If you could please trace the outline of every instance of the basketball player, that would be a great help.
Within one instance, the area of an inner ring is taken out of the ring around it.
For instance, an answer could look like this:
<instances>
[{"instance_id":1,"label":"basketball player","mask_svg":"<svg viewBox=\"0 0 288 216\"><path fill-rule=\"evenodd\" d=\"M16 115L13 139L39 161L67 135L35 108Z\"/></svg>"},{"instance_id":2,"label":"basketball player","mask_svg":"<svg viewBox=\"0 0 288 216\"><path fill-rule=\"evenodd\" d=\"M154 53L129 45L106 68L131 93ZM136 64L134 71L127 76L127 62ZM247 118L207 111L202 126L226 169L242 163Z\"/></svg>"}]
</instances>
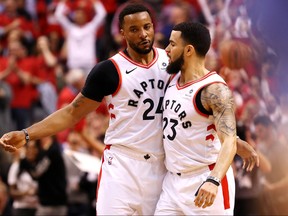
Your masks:
<instances>
[{"instance_id":1,"label":"basketball player","mask_svg":"<svg viewBox=\"0 0 288 216\"><path fill-rule=\"evenodd\" d=\"M164 151L162 143L162 104L165 88L170 75L165 71L169 61L165 50L153 47L154 35L153 25L149 10L142 5L133 4L125 7L119 16L120 31L127 44L127 48L109 59L97 64L91 71L81 92L71 104L57 111L42 121L35 124L23 131L16 131L5 134L0 140L0 144L8 151L14 151L24 145L28 141L51 135L71 126L100 105L101 100L105 97L111 117L105 139L106 147L103 156L103 164L99 175L97 203L97 215L153 215L158 200L161 192L162 181L167 171L164 164ZM241 155L246 163L246 168L251 170L257 161L257 155L253 149L249 148L248 144L242 141L239 146L243 146Z\"/></svg>"},{"instance_id":2,"label":"basketball player","mask_svg":"<svg viewBox=\"0 0 288 216\"><path fill-rule=\"evenodd\" d=\"M208 29L199 23L189 23L185 22L177 25L172 30L169 44L166 49L170 62L167 68L167 72L173 75L166 91L163 103L163 117L165 160L165 164L168 171L163 183L163 189L154 215L233 215L235 186L234 178L231 164L236 152L236 127L233 97L224 80L214 71L208 71L205 67L205 56L209 49L211 40Z\"/></svg>"}]
</instances>

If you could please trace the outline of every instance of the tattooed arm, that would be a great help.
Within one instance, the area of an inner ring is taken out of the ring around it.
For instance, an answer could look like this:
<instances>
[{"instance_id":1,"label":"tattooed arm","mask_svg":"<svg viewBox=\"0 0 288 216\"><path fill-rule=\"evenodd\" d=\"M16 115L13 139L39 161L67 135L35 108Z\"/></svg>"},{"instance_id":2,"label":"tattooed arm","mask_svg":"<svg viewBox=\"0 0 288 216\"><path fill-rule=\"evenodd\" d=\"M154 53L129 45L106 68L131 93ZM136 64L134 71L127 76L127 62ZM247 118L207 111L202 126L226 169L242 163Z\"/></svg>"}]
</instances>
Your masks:
<instances>
[{"instance_id":1,"label":"tattooed arm","mask_svg":"<svg viewBox=\"0 0 288 216\"><path fill-rule=\"evenodd\" d=\"M218 136L222 144L215 167L210 175L212 175L220 179L224 177L228 169L232 162L237 150L236 143L236 127L235 110L233 98L232 93L226 85L219 83L208 86L204 89L201 96L201 101L205 109L212 111L214 119L214 123L216 127Z\"/></svg>"},{"instance_id":2,"label":"tattooed arm","mask_svg":"<svg viewBox=\"0 0 288 216\"><path fill-rule=\"evenodd\" d=\"M45 137L53 135L63 130L72 126L89 113L97 108L100 104L100 103L84 97L80 92L77 97L70 104L55 112L50 115L43 120L39 122L34 124L27 129L28 135L29 133L30 140L36 140ZM6 134L4 134L0 140L0 145L6 149L4 150L11 151L15 151L25 145L26 141L25 142L25 137L23 131L13 131Z\"/></svg>"},{"instance_id":3,"label":"tattooed arm","mask_svg":"<svg viewBox=\"0 0 288 216\"><path fill-rule=\"evenodd\" d=\"M204 107L207 111L212 111L214 119L214 123L216 127L218 136L221 142L221 148L214 168L209 175L215 177L220 180L224 177L228 169L231 164L236 153L236 123L234 109L234 104L232 94L229 89L226 85L220 83L216 83L208 86L204 88L201 94L201 102ZM216 185L210 182L206 182L200 186L199 191L194 201L196 206L200 207L205 208L212 205L216 196L218 189Z\"/></svg>"}]
</instances>

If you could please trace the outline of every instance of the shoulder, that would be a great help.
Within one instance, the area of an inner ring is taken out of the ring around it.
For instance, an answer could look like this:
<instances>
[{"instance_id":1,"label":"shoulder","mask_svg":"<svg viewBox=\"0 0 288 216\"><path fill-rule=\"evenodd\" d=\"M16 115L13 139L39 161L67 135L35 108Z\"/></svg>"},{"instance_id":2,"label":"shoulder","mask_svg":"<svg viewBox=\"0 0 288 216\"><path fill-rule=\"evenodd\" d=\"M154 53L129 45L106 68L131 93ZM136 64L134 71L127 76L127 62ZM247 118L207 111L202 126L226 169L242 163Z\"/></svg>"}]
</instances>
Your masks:
<instances>
[{"instance_id":1,"label":"shoulder","mask_svg":"<svg viewBox=\"0 0 288 216\"><path fill-rule=\"evenodd\" d=\"M105 60L96 64L92 69L91 72L96 72L100 70L101 71L109 70L113 69L111 70L115 69L116 71L116 68L113 62L109 59L107 60Z\"/></svg>"},{"instance_id":2,"label":"shoulder","mask_svg":"<svg viewBox=\"0 0 288 216\"><path fill-rule=\"evenodd\" d=\"M220 82L216 82L206 86L207 87L204 87L202 92L201 93L201 101L205 109L209 110L214 107L218 107L218 108L222 107L226 107L234 104L233 100L233 96L232 93L229 88L225 83Z\"/></svg>"}]
</instances>

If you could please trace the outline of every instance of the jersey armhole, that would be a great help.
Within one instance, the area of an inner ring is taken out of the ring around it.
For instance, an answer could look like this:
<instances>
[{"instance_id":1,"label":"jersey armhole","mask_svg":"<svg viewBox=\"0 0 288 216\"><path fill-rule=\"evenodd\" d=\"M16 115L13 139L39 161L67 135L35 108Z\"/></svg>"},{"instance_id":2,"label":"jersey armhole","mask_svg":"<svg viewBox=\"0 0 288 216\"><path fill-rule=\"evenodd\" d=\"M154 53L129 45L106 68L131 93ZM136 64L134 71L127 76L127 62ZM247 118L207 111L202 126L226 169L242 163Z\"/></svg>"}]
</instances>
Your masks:
<instances>
[{"instance_id":1,"label":"jersey armhole","mask_svg":"<svg viewBox=\"0 0 288 216\"><path fill-rule=\"evenodd\" d=\"M213 114L212 111L210 112L205 109L201 101L201 94L205 86L203 87L197 92L195 96L194 105L198 113L202 115L203 116L208 117L208 116Z\"/></svg>"},{"instance_id":2,"label":"jersey armhole","mask_svg":"<svg viewBox=\"0 0 288 216\"><path fill-rule=\"evenodd\" d=\"M119 80L118 85L116 91L111 95L114 96L119 92L117 91L119 91L122 84L122 78L120 70L118 66L118 65L115 60L111 58L110 61L111 59L111 61L114 65L117 71L119 78Z\"/></svg>"}]
</instances>

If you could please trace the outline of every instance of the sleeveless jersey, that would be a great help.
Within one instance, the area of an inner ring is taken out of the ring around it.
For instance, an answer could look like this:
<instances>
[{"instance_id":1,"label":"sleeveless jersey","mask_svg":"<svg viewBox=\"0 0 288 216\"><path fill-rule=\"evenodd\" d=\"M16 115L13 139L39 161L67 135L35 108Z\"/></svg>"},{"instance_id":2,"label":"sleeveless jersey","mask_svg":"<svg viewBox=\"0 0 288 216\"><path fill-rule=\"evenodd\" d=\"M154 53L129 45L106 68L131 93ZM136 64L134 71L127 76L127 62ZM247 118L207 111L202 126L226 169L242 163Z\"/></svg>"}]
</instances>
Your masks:
<instances>
[{"instance_id":1,"label":"sleeveless jersey","mask_svg":"<svg viewBox=\"0 0 288 216\"><path fill-rule=\"evenodd\" d=\"M117 90L113 95L109 95L105 97L110 115L110 120L108 130L106 131L105 144L122 145L136 151L154 154L164 154L162 136L163 138L162 125L162 104L164 95L164 91L169 79L169 74L165 71L168 64L168 58L166 53L163 49L154 48L155 57L149 65L145 65L134 62L128 56L121 52L110 58L110 59L114 64L119 75L119 85Z\"/></svg>"},{"instance_id":2,"label":"sleeveless jersey","mask_svg":"<svg viewBox=\"0 0 288 216\"><path fill-rule=\"evenodd\" d=\"M210 72L200 79L195 81L192 81L182 86L179 86L178 81L180 73L176 74L172 79L168 86L164 99L163 105L164 109L163 116L163 121L165 158L165 163L168 170L177 173L189 172L211 164L215 163L221 146L220 140L217 135L213 116L202 113L197 107L196 102L196 95L202 88L213 83L219 82L225 84L225 81L215 72Z\"/></svg>"}]
</instances>

